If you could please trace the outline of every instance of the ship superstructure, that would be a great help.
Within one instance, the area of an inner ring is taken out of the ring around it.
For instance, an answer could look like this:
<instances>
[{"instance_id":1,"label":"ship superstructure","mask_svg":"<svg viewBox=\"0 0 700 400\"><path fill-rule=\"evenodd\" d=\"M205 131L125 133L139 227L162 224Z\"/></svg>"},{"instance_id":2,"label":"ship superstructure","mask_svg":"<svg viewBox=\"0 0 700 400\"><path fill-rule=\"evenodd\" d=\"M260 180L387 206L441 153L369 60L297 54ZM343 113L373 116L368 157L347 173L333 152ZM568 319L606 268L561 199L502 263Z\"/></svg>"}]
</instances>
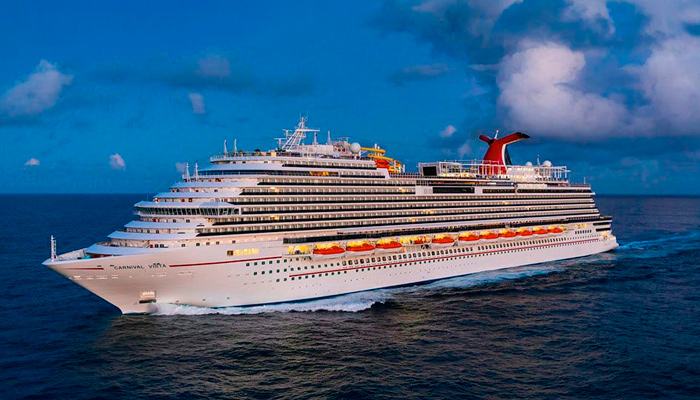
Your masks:
<instances>
[{"instance_id":1,"label":"ship superstructure","mask_svg":"<svg viewBox=\"0 0 700 400\"><path fill-rule=\"evenodd\" d=\"M189 166L181 181L165 191L135 205L136 219L110 235L109 240L46 260L46 265L118 307L123 312L149 312L157 302L213 307L253 305L305 300L367 290L424 282L483 271L589 255L612 249L618 245L611 231L611 218L599 214L590 185L569 183L567 167L542 164L511 165L506 146L529 136L518 132L501 138L481 136L489 145L484 161L447 161L418 164L418 173L407 173L404 166L377 146L367 147L342 139L318 143L318 130L307 128L303 117L294 130L286 131L274 150L248 152L228 149L210 158L210 165L191 174ZM312 144L305 144L308 135L313 135Z\"/></svg>"}]
</instances>

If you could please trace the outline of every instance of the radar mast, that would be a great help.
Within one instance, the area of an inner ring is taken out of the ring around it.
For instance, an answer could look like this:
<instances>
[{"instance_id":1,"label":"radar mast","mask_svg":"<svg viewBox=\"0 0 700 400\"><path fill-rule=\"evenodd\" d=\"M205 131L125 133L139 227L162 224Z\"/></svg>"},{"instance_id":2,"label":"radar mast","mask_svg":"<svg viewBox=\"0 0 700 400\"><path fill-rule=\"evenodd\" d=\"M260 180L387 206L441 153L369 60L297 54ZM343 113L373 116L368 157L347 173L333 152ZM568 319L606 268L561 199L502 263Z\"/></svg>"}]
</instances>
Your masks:
<instances>
[{"instance_id":1,"label":"radar mast","mask_svg":"<svg viewBox=\"0 0 700 400\"><path fill-rule=\"evenodd\" d=\"M285 138L281 139L280 142L284 139L284 143L280 146L280 150L289 151L293 150L297 150L304 144L303 141L306 137L306 132L312 132L315 136L320 130L307 128L306 125L307 118L302 115L298 124L293 132L290 130L284 130L285 134Z\"/></svg>"}]
</instances>

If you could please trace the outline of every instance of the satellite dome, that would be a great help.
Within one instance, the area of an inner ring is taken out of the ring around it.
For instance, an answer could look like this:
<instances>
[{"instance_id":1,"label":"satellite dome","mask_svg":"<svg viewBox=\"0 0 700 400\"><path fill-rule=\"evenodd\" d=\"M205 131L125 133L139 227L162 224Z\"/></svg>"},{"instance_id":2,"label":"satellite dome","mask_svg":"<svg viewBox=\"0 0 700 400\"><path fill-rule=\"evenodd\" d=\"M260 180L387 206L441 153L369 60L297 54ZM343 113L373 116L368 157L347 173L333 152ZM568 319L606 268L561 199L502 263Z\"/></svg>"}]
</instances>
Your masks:
<instances>
[{"instance_id":1,"label":"satellite dome","mask_svg":"<svg viewBox=\"0 0 700 400\"><path fill-rule=\"evenodd\" d=\"M542 166L547 167L551 167L552 165L551 161L547 160L545 160L542 164Z\"/></svg>"},{"instance_id":2,"label":"satellite dome","mask_svg":"<svg viewBox=\"0 0 700 400\"><path fill-rule=\"evenodd\" d=\"M525 167L526 166L530 167L533 166L532 162L529 162L529 161L525 163Z\"/></svg>"},{"instance_id":3,"label":"satellite dome","mask_svg":"<svg viewBox=\"0 0 700 400\"><path fill-rule=\"evenodd\" d=\"M355 142L350 145L350 152L354 154L358 154L361 150L361 146L359 143Z\"/></svg>"}]
</instances>

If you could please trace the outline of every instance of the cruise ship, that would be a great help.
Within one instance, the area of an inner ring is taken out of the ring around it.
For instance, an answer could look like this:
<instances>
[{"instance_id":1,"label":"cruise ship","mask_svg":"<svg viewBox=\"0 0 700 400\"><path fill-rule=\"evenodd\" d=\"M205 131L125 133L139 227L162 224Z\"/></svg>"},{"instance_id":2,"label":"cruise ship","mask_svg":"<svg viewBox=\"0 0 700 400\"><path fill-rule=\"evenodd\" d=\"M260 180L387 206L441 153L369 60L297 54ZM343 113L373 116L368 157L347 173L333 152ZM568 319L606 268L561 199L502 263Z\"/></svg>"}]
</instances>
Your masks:
<instances>
[{"instance_id":1,"label":"cruise ship","mask_svg":"<svg viewBox=\"0 0 700 400\"><path fill-rule=\"evenodd\" d=\"M566 166L553 166L550 161L512 165L506 146L530 137L520 131L503 137L479 137L488 145L483 161L443 161L418 164L418 172L407 173L404 165L376 145L366 148L345 138L318 143L319 130L308 128L302 117L294 130L285 130L274 151L239 151L235 146L211 157L209 166L189 168L169 190L135 204L135 219L108 236L108 240L58 256L55 239L51 237L51 257L43 264L127 313L150 313L162 303L208 307L247 306L309 300L368 290L416 284L485 271L587 256L616 248L618 243L611 231L611 218L598 212L590 185L570 183Z\"/></svg>"}]
</instances>

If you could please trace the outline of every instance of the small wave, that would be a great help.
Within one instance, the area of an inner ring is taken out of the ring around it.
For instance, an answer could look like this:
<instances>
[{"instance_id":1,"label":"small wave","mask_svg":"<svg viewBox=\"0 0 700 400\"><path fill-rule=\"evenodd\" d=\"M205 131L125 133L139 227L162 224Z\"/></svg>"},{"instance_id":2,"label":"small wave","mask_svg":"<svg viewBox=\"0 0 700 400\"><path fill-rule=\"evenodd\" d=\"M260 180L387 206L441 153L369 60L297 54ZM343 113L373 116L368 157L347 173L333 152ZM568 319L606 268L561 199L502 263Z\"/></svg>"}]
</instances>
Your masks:
<instances>
[{"instance_id":1,"label":"small wave","mask_svg":"<svg viewBox=\"0 0 700 400\"><path fill-rule=\"evenodd\" d=\"M375 290L331 297L323 299L266 305L242 307L227 307L215 308L170 304L156 304L156 310L151 314L158 315L206 315L210 314L233 315L246 315L278 312L282 313L293 312L316 312L320 311L339 312L359 312L371 308L374 304L386 302L391 296L390 290Z\"/></svg>"}]
</instances>

